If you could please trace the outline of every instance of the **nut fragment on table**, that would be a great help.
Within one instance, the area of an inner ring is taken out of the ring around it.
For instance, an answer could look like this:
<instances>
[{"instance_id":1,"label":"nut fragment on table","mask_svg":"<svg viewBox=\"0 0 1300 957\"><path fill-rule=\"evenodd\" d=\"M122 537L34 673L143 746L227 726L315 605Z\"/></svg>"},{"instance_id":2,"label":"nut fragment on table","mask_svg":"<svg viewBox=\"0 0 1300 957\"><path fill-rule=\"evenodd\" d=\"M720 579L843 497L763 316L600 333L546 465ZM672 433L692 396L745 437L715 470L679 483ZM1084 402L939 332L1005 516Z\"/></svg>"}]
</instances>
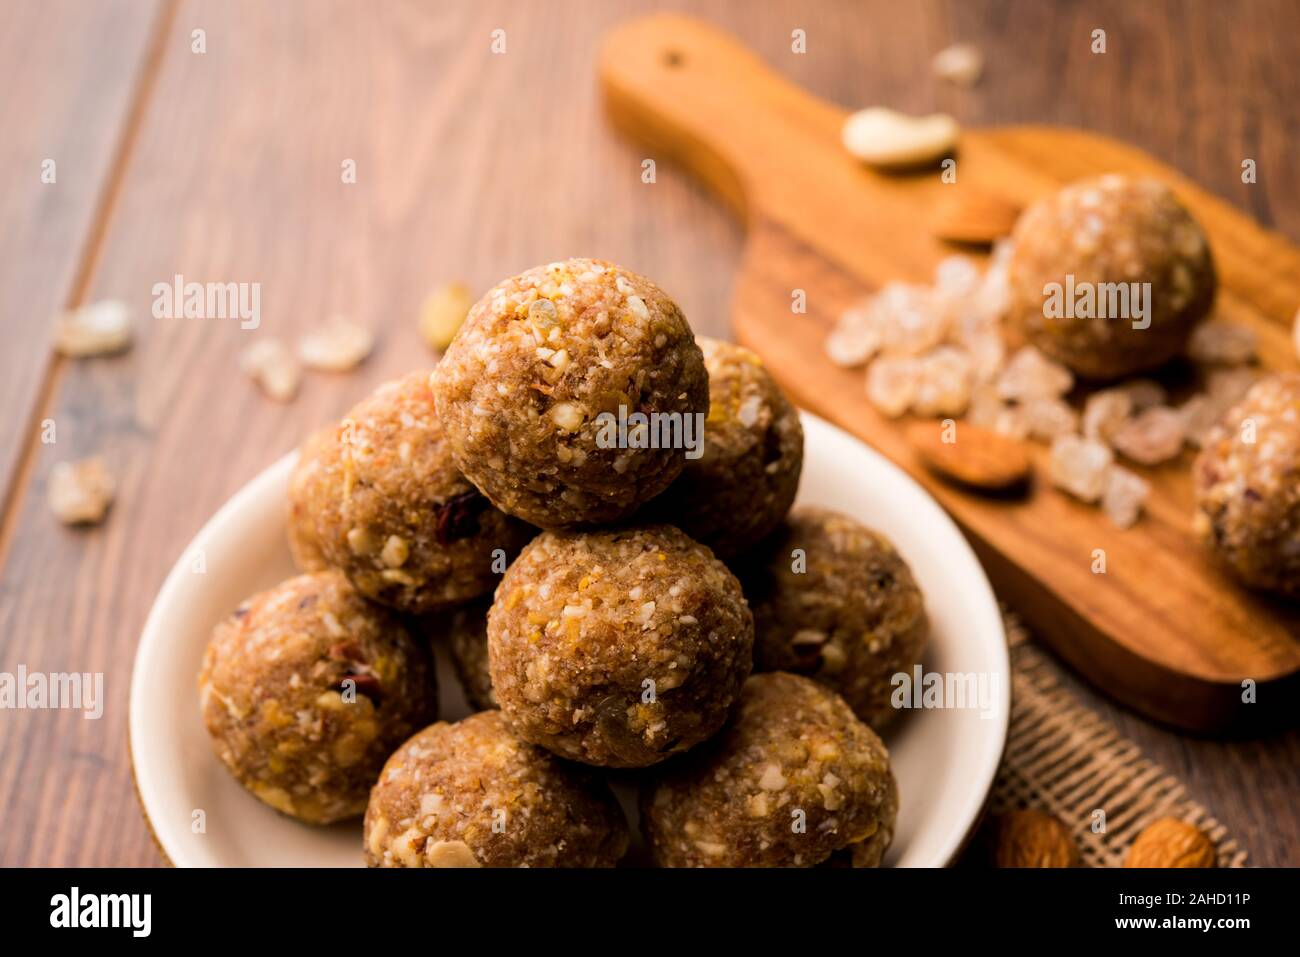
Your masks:
<instances>
[{"instance_id":1,"label":"nut fragment on table","mask_svg":"<svg viewBox=\"0 0 1300 957\"><path fill-rule=\"evenodd\" d=\"M301 368L297 360L287 347L277 339L260 339L247 347L239 356L240 369L255 381L269 397L281 402L291 401L297 393L301 380Z\"/></svg>"},{"instance_id":2,"label":"nut fragment on table","mask_svg":"<svg viewBox=\"0 0 1300 957\"><path fill-rule=\"evenodd\" d=\"M58 352L67 357L79 358L115 354L125 350L132 344L133 324L127 304L119 301L106 300L84 305L66 312L57 319L55 326L54 345Z\"/></svg>"},{"instance_id":3,"label":"nut fragment on table","mask_svg":"<svg viewBox=\"0 0 1300 957\"><path fill-rule=\"evenodd\" d=\"M374 344L374 333L365 325L340 316L330 318L323 326L308 332L301 337L298 344L298 356L305 367L322 371L341 372L351 370L361 363L372 351Z\"/></svg>"},{"instance_id":4,"label":"nut fragment on table","mask_svg":"<svg viewBox=\"0 0 1300 957\"><path fill-rule=\"evenodd\" d=\"M74 462L59 462L52 470L49 486L49 500L52 511L64 524L97 524L102 521L115 496L115 482L100 457Z\"/></svg>"},{"instance_id":5,"label":"nut fragment on table","mask_svg":"<svg viewBox=\"0 0 1300 957\"><path fill-rule=\"evenodd\" d=\"M1052 814L1037 809L1016 810L1000 816L994 823L995 839L991 863L1000 868L1062 868L1076 866L1079 862L1079 850L1066 825Z\"/></svg>"},{"instance_id":6,"label":"nut fragment on table","mask_svg":"<svg viewBox=\"0 0 1300 957\"><path fill-rule=\"evenodd\" d=\"M931 64L934 75L958 86L968 88L974 86L978 81L982 73L984 61L980 50L971 44L955 43L938 52L933 58Z\"/></svg>"},{"instance_id":7,"label":"nut fragment on table","mask_svg":"<svg viewBox=\"0 0 1300 957\"><path fill-rule=\"evenodd\" d=\"M1145 828L1134 841L1124 862L1125 868L1212 868L1216 862L1216 853L1213 843L1204 832L1192 825L1172 817L1166 817L1157 820Z\"/></svg>"},{"instance_id":8,"label":"nut fragment on table","mask_svg":"<svg viewBox=\"0 0 1300 957\"><path fill-rule=\"evenodd\" d=\"M855 112L845 120L841 133L844 146L855 157L873 166L891 168L929 165L950 154L956 146L959 126L951 116L944 114L915 117L882 107L874 107Z\"/></svg>"},{"instance_id":9,"label":"nut fragment on table","mask_svg":"<svg viewBox=\"0 0 1300 957\"><path fill-rule=\"evenodd\" d=\"M448 347L465 319L473 301L468 287L460 282L451 282L440 287L428 296L421 309L419 324L421 336L433 350L442 351Z\"/></svg>"}]
</instances>

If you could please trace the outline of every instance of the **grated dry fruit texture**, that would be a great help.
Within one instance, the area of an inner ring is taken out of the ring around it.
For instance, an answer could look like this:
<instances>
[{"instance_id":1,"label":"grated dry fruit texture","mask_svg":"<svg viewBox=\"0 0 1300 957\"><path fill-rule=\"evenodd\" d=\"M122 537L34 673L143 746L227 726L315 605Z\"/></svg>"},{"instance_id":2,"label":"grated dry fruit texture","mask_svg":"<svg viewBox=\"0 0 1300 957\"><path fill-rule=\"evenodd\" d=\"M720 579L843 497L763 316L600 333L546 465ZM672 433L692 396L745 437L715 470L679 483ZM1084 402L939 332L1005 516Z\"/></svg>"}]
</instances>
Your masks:
<instances>
[{"instance_id":1,"label":"grated dry fruit texture","mask_svg":"<svg viewBox=\"0 0 1300 957\"><path fill-rule=\"evenodd\" d=\"M328 494L329 484L332 478L328 463L335 460L330 445L337 442L337 427L327 427L313 433L304 441L289 482L287 530L288 543L295 566L302 572L322 571L329 567L318 533L318 523L324 526L337 524L337 502ZM327 522L320 522L320 512L331 508L335 515Z\"/></svg>"},{"instance_id":2,"label":"grated dry fruit texture","mask_svg":"<svg viewBox=\"0 0 1300 957\"><path fill-rule=\"evenodd\" d=\"M313 547L330 566L342 569L366 597L408 613L422 614L472 599L491 591L500 576L492 569L497 548L509 559L534 531L496 509L458 472L437 417L427 373L417 372L387 384L352 409L329 437L313 438L304 449L290 482L291 540L296 540L295 553L309 553Z\"/></svg>"},{"instance_id":3,"label":"grated dry fruit texture","mask_svg":"<svg viewBox=\"0 0 1300 957\"><path fill-rule=\"evenodd\" d=\"M494 287L472 309L433 375L437 403L454 455L464 474L500 509L543 527L607 523L625 518L677 478L686 461L681 439L708 414L708 383L701 352L679 307L648 279L609 263L588 259L573 259L531 269ZM612 442L608 421L616 421L622 416L675 414L676 433L668 448L631 447L658 443L662 429L629 426L626 443Z\"/></svg>"},{"instance_id":4,"label":"grated dry fruit texture","mask_svg":"<svg viewBox=\"0 0 1300 957\"><path fill-rule=\"evenodd\" d=\"M1031 207L1022 216L1014 232L1015 248L1008 266L1013 301L1007 318L1011 326L1044 352L1086 378L1111 379L1158 366L1182 351L1195 324L1207 314L1215 295L1216 277L1208 243L1198 224L1165 185L1154 180L1108 175L1071 185ZM1149 328L1133 329L1133 318L1046 317L1044 287L1053 282L1065 287L1070 275L1076 289L1112 283L1150 283Z\"/></svg>"},{"instance_id":5,"label":"grated dry fruit texture","mask_svg":"<svg viewBox=\"0 0 1300 957\"><path fill-rule=\"evenodd\" d=\"M369 791L391 751L436 714L436 691L432 672L423 652L394 615L363 600L342 575L332 571L296 577L248 599L214 629L199 676L201 712L218 757L244 787L269 806L306 822L324 824L356 816L364 811Z\"/></svg>"},{"instance_id":6,"label":"grated dry fruit texture","mask_svg":"<svg viewBox=\"0 0 1300 957\"><path fill-rule=\"evenodd\" d=\"M640 801L642 828L655 864L671 867L809 867L846 858L856 867L878 867L893 838L899 798L885 747L874 731L856 717L841 697L807 678L783 672L751 676L744 686L734 718L717 737L665 767L661 777L647 783Z\"/></svg>"},{"instance_id":7,"label":"grated dry fruit texture","mask_svg":"<svg viewBox=\"0 0 1300 957\"><path fill-rule=\"evenodd\" d=\"M790 508L796 494L803 461L803 430L796 410L784 396L756 354L741 347L700 336L709 381L710 399L701 458L687 461L683 472L668 490L650 502L643 514L646 521L660 521L677 526L724 560L737 556L759 543L776 528Z\"/></svg>"},{"instance_id":8,"label":"grated dry fruit texture","mask_svg":"<svg viewBox=\"0 0 1300 957\"><path fill-rule=\"evenodd\" d=\"M102 458L96 457L75 462L61 462L55 465L50 475L48 497L51 510L64 523L70 525L92 525L102 522L116 495L116 483Z\"/></svg>"},{"instance_id":9,"label":"grated dry fruit texture","mask_svg":"<svg viewBox=\"0 0 1300 957\"><path fill-rule=\"evenodd\" d=\"M1245 584L1294 598L1300 595L1300 374L1278 374L1260 381L1212 428L1193 469L1197 512L1193 525L1218 558Z\"/></svg>"},{"instance_id":10,"label":"grated dry fruit texture","mask_svg":"<svg viewBox=\"0 0 1300 957\"><path fill-rule=\"evenodd\" d=\"M498 707L490 675L487 635L487 616L491 601L489 597L457 608L450 613L446 625L446 638L456 672L467 700L477 710L490 710Z\"/></svg>"},{"instance_id":11,"label":"grated dry fruit texture","mask_svg":"<svg viewBox=\"0 0 1300 957\"><path fill-rule=\"evenodd\" d=\"M364 839L366 863L372 867L611 867L623 856L628 844L628 828L622 812L607 786L587 770L558 760L547 752L517 739L508 729L500 711L484 711L452 724L440 722L424 729L401 746L387 762L371 794L365 818Z\"/></svg>"},{"instance_id":12,"label":"grated dry fruit texture","mask_svg":"<svg viewBox=\"0 0 1300 957\"><path fill-rule=\"evenodd\" d=\"M907 564L887 538L848 517L820 508L797 507L765 550L764 560L746 574L755 620L755 671L790 671L811 677L840 693L860 718L879 731L897 714L890 704L891 677L919 663L928 630L923 597ZM792 555L796 549L802 550L803 564Z\"/></svg>"},{"instance_id":13,"label":"grated dry fruit texture","mask_svg":"<svg viewBox=\"0 0 1300 957\"><path fill-rule=\"evenodd\" d=\"M715 733L725 720L752 665L753 621L737 580L709 550L669 525L589 532L547 531L526 546L501 582L487 620L490 669L495 694L512 728L523 738L572 760L610 767L645 767L692 747Z\"/></svg>"}]
</instances>

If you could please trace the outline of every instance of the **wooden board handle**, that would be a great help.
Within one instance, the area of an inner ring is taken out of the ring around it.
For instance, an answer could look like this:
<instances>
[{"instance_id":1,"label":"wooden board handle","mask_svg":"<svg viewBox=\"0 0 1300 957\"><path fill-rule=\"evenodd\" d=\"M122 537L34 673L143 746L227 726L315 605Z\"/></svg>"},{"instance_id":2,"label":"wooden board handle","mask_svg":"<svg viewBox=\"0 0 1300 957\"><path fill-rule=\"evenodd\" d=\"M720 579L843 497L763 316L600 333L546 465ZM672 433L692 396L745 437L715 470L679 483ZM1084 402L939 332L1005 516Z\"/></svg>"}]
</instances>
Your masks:
<instances>
[{"instance_id":1,"label":"wooden board handle","mask_svg":"<svg viewBox=\"0 0 1300 957\"><path fill-rule=\"evenodd\" d=\"M791 150L791 143L838 143L843 111L804 92L775 73L729 35L699 20L665 13L633 20L616 27L606 38L599 58L599 74L609 116L618 130L654 151L654 159L666 158L683 165L721 195L745 220L766 198L758 192L787 173L794 179L805 179L809 173L799 160L803 150Z\"/></svg>"}]
</instances>

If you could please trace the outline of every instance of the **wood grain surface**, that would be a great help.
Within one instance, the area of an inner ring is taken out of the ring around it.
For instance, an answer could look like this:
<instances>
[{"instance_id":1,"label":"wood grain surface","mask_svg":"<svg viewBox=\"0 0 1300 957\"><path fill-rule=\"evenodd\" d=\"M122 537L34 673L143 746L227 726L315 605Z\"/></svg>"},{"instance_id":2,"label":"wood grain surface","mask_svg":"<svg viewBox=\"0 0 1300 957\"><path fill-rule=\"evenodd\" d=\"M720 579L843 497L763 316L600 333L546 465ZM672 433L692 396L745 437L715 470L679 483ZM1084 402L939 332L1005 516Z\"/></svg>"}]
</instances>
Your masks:
<instances>
[{"instance_id":1,"label":"wood grain surface","mask_svg":"<svg viewBox=\"0 0 1300 957\"><path fill-rule=\"evenodd\" d=\"M73 203L68 264L55 269L38 246L7 229L1 262L20 261L20 289L0 294L5 398L16 368L35 381L13 394L36 407L0 417L0 462L23 462L0 529L0 670L104 671L107 703L99 722L60 712L11 712L0 715L0 864L159 865L132 793L125 735L130 666L141 625L164 574L196 530L229 495L317 424L339 413L381 380L433 359L415 336L415 312L426 291L458 277L478 288L531 264L574 254L603 255L654 277L676 296L698 331L723 336L742 233L707 195L664 165L653 185L640 182L642 156L609 129L599 107L594 62L602 33L652 3L194 2L163 0L160 14L150 4L113 4L118 18L142 18L133 40L95 22L91 3L39 4L29 33L51 30L63 39L26 43L19 75L33 89L95 89L94 122L109 124L94 186ZM1218 3L735 3L669 4L721 24L796 83L837 104L885 103L910 111L949 109L965 123L1050 122L1083 126L1135 143L1292 239L1300 238L1300 201L1293 190L1300 93L1300 15L1282 0L1225 9ZM1243 840L1255 864L1300 864L1300 733L1239 742L1192 739L1153 726L1079 688ZM335 311L373 322L381 333L376 354L351 376L310 375L294 404L272 404L236 371L236 355L258 336L292 338ZM48 310L60 303L108 297L129 301L143 320L136 349L119 359L45 365ZM120 497L104 527L76 533L57 525L44 502L52 464L99 450L106 454L120 481ZM151 286L178 273L191 280L261 282L262 328L250 332L229 321L151 319ZM928 57L955 38L979 44L989 60L986 78L975 90L957 91L930 78ZM37 142L91 122L92 116L48 116L56 98L17 97L4 87L6 124ZM5 153L1 203L45 224L36 174L13 174ZM101 49L70 66L59 46L73 30L94 35ZM1094 59L1086 40L1094 26L1108 29L1110 52ZM59 442L43 447L33 424L48 416L58 422ZM1238 181L1242 157L1258 159L1261 182L1248 188ZM790 53L790 30L808 31L808 54ZM490 54L490 32L507 30L507 53ZM206 30L207 53L191 53L191 31ZM340 182L344 159L357 161L357 184ZM129 91L114 108L100 101L117 84Z\"/></svg>"},{"instance_id":2,"label":"wood grain surface","mask_svg":"<svg viewBox=\"0 0 1300 957\"><path fill-rule=\"evenodd\" d=\"M896 281L929 282L938 263L958 250L935 235L929 219L952 196L996 197L1022 209L1076 181L1117 172L1167 182L1211 238L1219 281L1214 312L1257 335L1263 365L1292 372L1298 367L1291 326L1300 297L1300 249L1137 149L1087 132L1044 125L963 129L957 149L958 179L946 185L936 169L906 173L867 170L844 150L840 136L847 112L788 83L729 34L697 18L661 14L630 21L608 36L599 67L610 120L644 149L674 162L711 186L746 222L746 245L733 296L732 325L736 339L757 352L794 401L863 439L913 475L955 518L980 555L996 590L1071 664L1109 694L1147 715L1190 730L1258 729L1294 718L1293 698L1300 686L1300 608L1241 588L1214 563L1193 532L1192 452L1142 474L1151 485L1139 524L1118 530L1105 514L1049 487L1047 446L1027 442L1039 478L1020 496L984 496L939 478L921 462L900 423L881 414L867 398L862 370L837 367L826 355L824 343L841 313L864 296ZM1260 700L1242 702L1244 680L1256 682ZM792 291L803 291L806 314L791 314ZM1093 573L1096 549L1106 553L1107 574Z\"/></svg>"}]
</instances>

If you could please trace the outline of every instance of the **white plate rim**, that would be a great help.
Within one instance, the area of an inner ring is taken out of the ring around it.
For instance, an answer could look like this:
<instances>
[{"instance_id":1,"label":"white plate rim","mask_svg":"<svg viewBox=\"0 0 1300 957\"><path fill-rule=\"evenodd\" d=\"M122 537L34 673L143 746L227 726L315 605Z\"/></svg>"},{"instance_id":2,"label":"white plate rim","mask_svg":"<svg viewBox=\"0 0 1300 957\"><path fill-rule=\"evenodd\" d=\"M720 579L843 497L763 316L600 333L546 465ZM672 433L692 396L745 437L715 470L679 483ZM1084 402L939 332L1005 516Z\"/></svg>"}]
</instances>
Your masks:
<instances>
[{"instance_id":1,"label":"white plate rim","mask_svg":"<svg viewBox=\"0 0 1300 957\"><path fill-rule=\"evenodd\" d=\"M954 817L963 823L953 828L932 866L948 866L954 863L978 826L1004 752L1010 723L1010 661L1002 615L987 576L968 542L953 520L917 481L869 445L811 413L800 410L806 435L821 433L832 443L851 442L859 453L874 459L873 465L892 475L908 502L901 503L944 532L946 559L965 567L960 571L969 589L966 597L976 605L980 633L1001 638L999 645L981 650L993 655L1005 692L997 696L989 725L996 733L988 736L960 813ZM202 866L205 862L192 860L176 834L180 823L149 812L161 803L157 756L143 749L141 743L148 738L144 724L149 713L145 675L160 643L167 640L163 622L169 608L181 598L192 575L186 559L198 549L205 549L230 523L231 518L246 511L249 503L264 498L266 485L284 485L298 453L291 450L262 471L225 502L185 547L163 582L144 624L133 665L128 710L128 746L135 789L146 824L167 861L175 866Z\"/></svg>"}]
</instances>

